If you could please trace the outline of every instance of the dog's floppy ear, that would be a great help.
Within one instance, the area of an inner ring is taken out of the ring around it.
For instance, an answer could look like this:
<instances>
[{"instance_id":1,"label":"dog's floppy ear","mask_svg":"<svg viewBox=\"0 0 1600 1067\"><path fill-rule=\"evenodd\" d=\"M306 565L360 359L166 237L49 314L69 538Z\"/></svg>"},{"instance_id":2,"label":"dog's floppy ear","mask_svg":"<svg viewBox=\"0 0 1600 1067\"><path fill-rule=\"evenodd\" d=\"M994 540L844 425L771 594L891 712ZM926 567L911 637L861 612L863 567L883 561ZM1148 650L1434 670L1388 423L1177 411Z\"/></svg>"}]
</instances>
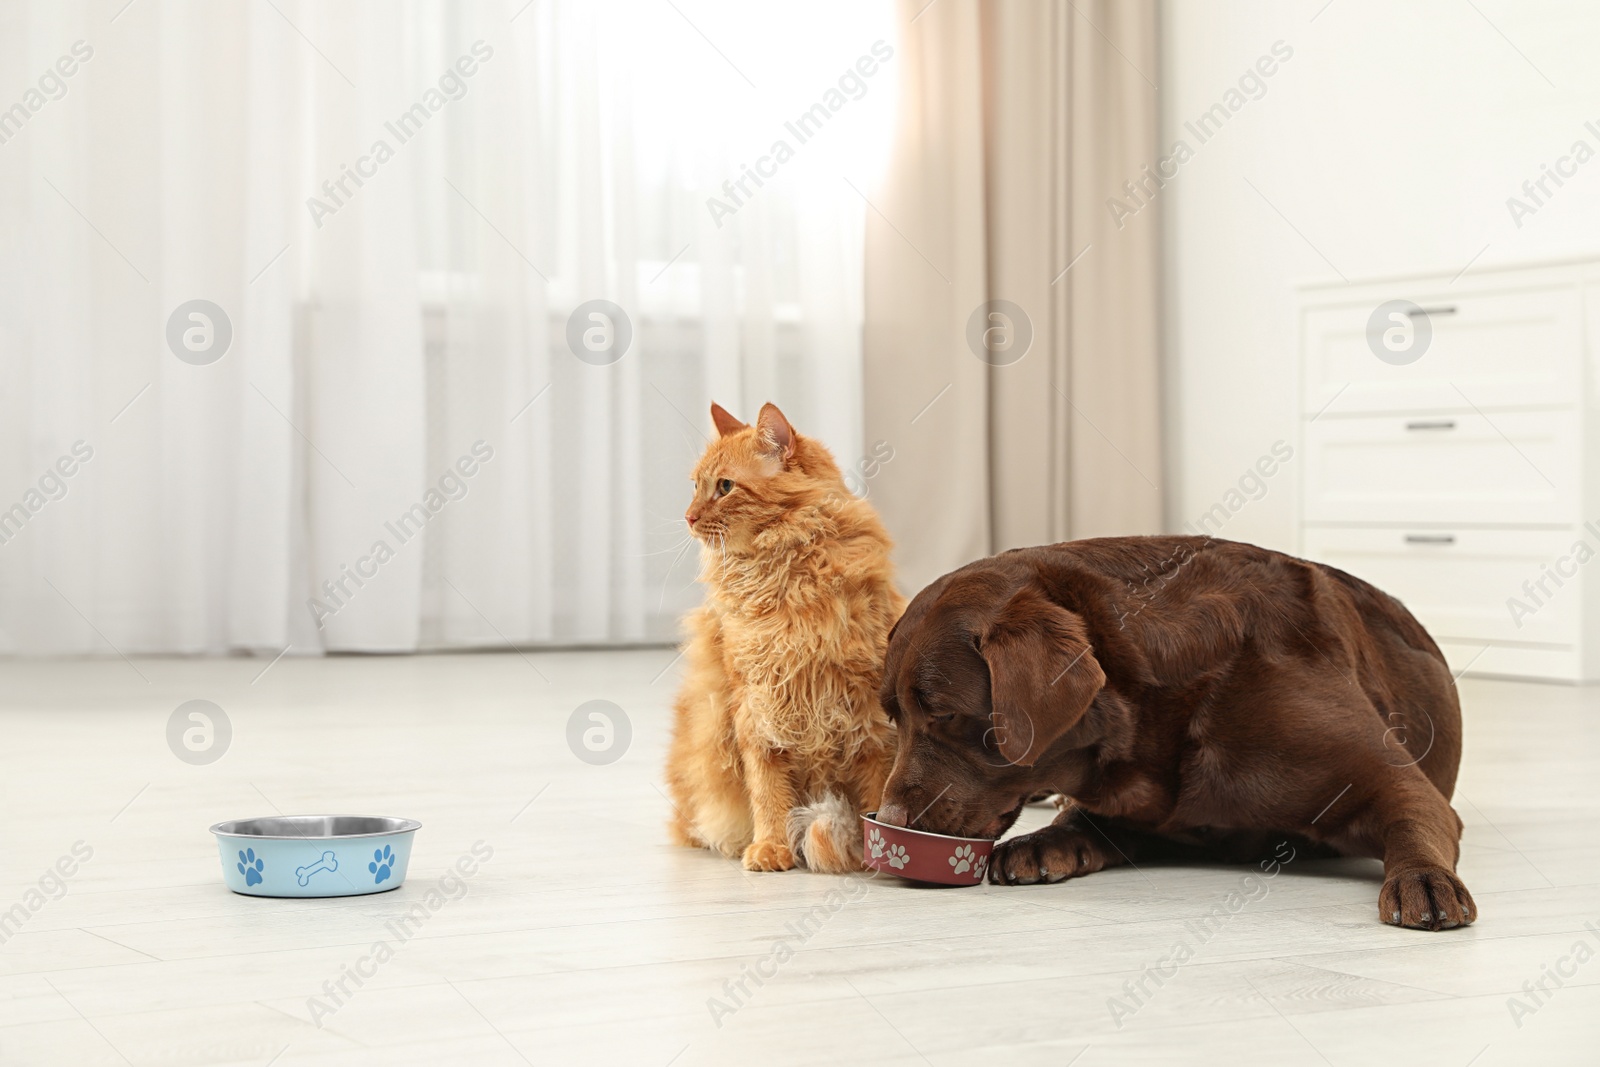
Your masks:
<instances>
[{"instance_id":1,"label":"dog's floppy ear","mask_svg":"<svg viewBox=\"0 0 1600 1067\"><path fill-rule=\"evenodd\" d=\"M1013 765L1032 766L1046 749L1081 719L1106 679L1090 647L1082 618L1053 603L1032 587L1023 587L1005 603L978 640L979 651L987 663L991 680L993 738L1001 756Z\"/></svg>"}]
</instances>

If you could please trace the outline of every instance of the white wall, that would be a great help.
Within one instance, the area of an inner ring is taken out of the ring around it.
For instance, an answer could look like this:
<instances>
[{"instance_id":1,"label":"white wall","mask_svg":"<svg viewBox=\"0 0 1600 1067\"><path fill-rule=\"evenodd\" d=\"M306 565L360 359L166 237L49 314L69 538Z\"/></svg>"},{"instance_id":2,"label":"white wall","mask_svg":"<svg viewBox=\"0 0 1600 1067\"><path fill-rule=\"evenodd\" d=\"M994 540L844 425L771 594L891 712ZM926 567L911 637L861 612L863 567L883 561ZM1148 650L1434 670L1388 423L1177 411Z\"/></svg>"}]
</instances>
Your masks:
<instances>
[{"instance_id":1,"label":"white wall","mask_svg":"<svg viewBox=\"0 0 1600 1067\"><path fill-rule=\"evenodd\" d=\"M1166 145L1181 137L1195 152L1158 194L1166 228L1169 395L1169 527L1180 529L1218 501L1278 439L1294 445L1297 378L1293 285L1300 280L1433 269L1454 273L1485 248L1476 266L1600 252L1600 5L1587 0L1460 0L1343 0L1302 2L1168 0L1164 5L1162 90ZM1293 550L1298 455L1268 481L1266 495L1239 508L1219 535ZM1183 127L1213 105L1279 39L1294 51L1265 82L1265 94L1242 105L1204 145ZM1598 153L1518 228L1505 202L1583 139ZM1140 212L1126 226L1149 225L1152 213Z\"/></svg>"}]
</instances>

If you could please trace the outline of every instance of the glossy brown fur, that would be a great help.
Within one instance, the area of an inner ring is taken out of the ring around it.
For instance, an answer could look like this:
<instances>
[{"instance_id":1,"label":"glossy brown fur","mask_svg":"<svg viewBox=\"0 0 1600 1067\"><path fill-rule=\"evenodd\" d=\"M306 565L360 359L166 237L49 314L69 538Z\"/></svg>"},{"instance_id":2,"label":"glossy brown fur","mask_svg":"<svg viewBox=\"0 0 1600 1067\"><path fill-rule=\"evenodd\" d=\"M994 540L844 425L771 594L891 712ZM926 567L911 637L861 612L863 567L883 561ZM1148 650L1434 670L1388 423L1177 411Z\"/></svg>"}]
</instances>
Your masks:
<instances>
[{"instance_id":1,"label":"glossy brown fur","mask_svg":"<svg viewBox=\"0 0 1600 1067\"><path fill-rule=\"evenodd\" d=\"M1378 904L1382 921L1432 930L1468 924L1477 916L1470 896L1455 874L1461 823L1450 805L1461 752L1460 710L1452 677L1436 644L1398 601L1342 571L1244 544L1193 537L1129 537L1088 540L1005 552L948 574L918 594L891 636L881 697L899 728L896 760L885 791L882 818L938 832L997 837L1014 821L1025 799L1045 791L1063 793L1073 802L1050 827L998 845L990 869L991 881L1007 884L1053 881L1162 854L1247 858L1287 834L1319 844L1330 853L1383 858L1386 873Z\"/></svg>"}]
</instances>

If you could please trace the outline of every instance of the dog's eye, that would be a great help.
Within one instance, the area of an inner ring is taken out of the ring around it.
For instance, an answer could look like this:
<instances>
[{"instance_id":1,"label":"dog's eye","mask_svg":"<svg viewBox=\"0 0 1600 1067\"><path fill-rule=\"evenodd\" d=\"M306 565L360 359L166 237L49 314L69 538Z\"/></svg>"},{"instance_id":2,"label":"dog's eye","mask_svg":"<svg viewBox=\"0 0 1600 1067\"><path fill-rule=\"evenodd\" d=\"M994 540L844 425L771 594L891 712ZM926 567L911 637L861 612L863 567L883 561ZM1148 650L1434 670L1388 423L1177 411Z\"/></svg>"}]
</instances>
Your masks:
<instances>
[{"instance_id":1,"label":"dog's eye","mask_svg":"<svg viewBox=\"0 0 1600 1067\"><path fill-rule=\"evenodd\" d=\"M926 687L919 685L912 691L913 706L919 709L928 720L935 722L947 722L955 716L953 712L937 710L927 696L928 691Z\"/></svg>"}]
</instances>

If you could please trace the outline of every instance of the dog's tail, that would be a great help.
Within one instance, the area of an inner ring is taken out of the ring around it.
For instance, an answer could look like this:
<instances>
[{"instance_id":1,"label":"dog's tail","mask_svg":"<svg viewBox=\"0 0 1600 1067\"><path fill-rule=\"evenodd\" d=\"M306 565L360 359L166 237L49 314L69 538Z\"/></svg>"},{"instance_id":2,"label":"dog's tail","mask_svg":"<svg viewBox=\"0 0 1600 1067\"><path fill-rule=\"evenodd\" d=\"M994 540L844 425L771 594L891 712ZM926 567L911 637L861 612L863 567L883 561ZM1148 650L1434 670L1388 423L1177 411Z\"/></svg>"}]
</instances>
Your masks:
<instances>
[{"instance_id":1,"label":"dog's tail","mask_svg":"<svg viewBox=\"0 0 1600 1067\"><path fill-rule=\"evenodd\" d=\"M842 796L830 792L817 801L791 809L787 821L787 836L792 853L809 869L823 873L846 873L862 870L862 834L859 816L852 804Z\"/></svg>"}]
</instances>

